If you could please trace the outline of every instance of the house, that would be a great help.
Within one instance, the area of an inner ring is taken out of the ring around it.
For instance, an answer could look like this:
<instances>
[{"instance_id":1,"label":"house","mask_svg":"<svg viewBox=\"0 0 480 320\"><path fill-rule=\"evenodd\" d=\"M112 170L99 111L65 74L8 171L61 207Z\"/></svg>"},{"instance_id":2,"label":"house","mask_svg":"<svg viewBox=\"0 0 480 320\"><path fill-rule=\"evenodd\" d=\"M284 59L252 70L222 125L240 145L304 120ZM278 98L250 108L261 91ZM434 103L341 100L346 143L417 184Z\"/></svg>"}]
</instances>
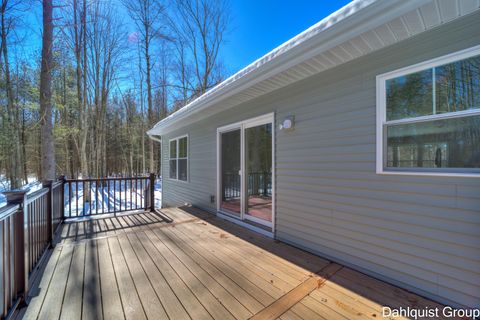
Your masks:
<instances>
[{"instance_id":1,"label":"house","mask_svg":"<svg viewBox=\"0 0 480 320\"><path fill-rule=\"evenodd\" d=\"M440 302L455 306L480 307L480 0L439 1L433 0L359 0L349 4L251 64L154 126L147 134L162 141L163 206L192 205L214 213L228 220Z\"/></svg>"}]
</instances>

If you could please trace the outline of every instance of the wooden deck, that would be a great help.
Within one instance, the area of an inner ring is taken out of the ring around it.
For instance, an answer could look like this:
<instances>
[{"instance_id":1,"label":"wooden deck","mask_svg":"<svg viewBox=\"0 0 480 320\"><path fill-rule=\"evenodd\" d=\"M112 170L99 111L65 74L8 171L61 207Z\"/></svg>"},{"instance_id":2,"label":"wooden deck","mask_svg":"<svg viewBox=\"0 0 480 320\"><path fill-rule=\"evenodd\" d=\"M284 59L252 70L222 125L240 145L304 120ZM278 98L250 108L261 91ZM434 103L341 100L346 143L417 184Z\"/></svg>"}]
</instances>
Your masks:
<instances>
[{"instance_id":1,"label":"wooden deck","mask_svg":"<svg viewBox=\"0 0 480 320\"><path fill-rule=\"evenodd\" d=\"M61 234L54 249L49 252L48 262L43 265L31 288L28 307L21 309L16 316L21 319L223 319L307 319L379 319L383 305L421 308L439 305L418 296L274 240L267 238L193 208L162 209L162 216L150 213L140 213L64 224Z\"/></svg>"}]
</instances>

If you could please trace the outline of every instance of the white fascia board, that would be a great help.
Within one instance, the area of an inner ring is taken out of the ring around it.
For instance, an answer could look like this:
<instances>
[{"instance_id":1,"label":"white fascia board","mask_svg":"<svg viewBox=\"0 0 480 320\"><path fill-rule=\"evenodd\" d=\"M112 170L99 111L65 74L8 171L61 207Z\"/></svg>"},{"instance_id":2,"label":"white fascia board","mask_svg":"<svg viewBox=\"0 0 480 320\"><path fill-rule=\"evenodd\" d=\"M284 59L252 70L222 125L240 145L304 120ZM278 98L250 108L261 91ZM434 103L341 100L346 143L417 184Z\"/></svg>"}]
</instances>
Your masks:
<instances>
[{"instance_id":1,"label":"white fascia board","mask_svg":"<svg viewBox=\"0 0 480 320\"><path fill-rule=\"evenodd\" d=\"M176 112L159 122L146 133L150 135L160 135L168 132L183 125L183 121L193 115L207 108L214 106L221 101L279 73L288 69L359 35L369 30L373 29L431 1L432 0L401 0L397 1L387 0L356 0L348 4L290 40L270 52L235 74Z\"/></svg>"}]
</instances>

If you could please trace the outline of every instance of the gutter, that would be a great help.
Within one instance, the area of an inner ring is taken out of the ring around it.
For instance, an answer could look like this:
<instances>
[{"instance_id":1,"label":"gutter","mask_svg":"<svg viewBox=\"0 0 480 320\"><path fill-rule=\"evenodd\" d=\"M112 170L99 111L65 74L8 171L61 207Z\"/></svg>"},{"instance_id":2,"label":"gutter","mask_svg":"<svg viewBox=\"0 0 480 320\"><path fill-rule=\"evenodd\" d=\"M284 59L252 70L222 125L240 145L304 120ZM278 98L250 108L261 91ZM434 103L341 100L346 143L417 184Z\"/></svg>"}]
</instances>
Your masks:
<instances>
[{"instance_id":1,"label":"gutter","mask_svg":"<svg viewBox=\"0 0 480 320\"><path fill-rule=\"evenodd\" d=\"M149 130L147 133L150 139L156 141L160 143L162 143L161 138L156 138L158 137L154 134L152 134L148 133L152 130Z\"/></svg>"}]
</instances>

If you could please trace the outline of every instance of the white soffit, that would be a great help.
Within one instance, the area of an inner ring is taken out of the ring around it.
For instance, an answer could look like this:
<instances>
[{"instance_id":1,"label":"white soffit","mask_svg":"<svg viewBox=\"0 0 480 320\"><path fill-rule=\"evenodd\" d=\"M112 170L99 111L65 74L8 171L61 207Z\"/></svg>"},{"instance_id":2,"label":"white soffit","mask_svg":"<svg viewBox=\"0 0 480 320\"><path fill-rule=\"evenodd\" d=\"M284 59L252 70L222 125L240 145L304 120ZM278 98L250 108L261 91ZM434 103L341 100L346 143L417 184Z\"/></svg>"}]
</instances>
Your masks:
<instances>
[{"instance_id":1,"label":"white soffit","mask_svg":"<svg viewBox=\"0 0 480 320\"><path fill-rule=\"evenodd\" d=\"M241 70L184 107L161 121L148 131L148 135L160 135L205 118L213 114L232 107L316 74L388 46L476 11L480 9L480 0L358 0L350 3Z\"/></svg>"}]
</instances>

